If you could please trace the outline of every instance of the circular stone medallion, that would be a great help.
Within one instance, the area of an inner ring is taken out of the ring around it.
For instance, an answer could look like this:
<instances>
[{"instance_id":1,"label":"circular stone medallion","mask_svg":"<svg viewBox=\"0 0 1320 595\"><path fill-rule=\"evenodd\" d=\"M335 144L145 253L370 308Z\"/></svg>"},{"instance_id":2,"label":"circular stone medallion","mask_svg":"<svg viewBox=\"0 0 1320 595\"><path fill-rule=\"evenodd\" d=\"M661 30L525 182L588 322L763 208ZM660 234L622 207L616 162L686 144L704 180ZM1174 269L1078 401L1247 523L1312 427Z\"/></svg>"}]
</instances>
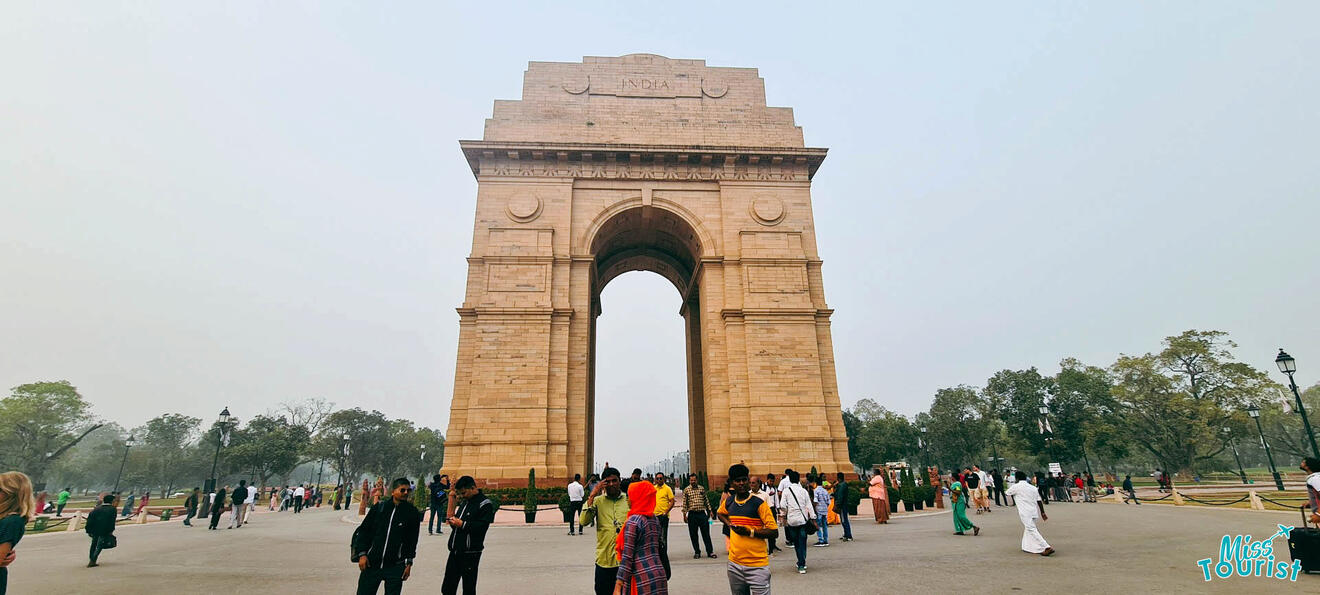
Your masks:
<instances>
[{"instance_id":1,"label":"circular stone medallion","mask_svg":"<svg viewBox=\"0 0 1320 595\"><path fill-rule=\"evenodd\" d=\"M727 94L728 90L728 85L722 81L706 79L703 78L701 82L702 92L707 96L713 98L720 98Z\"/></svg>"},{"instance_id":2,"label":"circular stone medallion","mask_svg":"<svg viewBox=\"0 0 1320 595\"><path fill-rule=\"evenodd\" d=\"M570 94L578 95L587 91L590 85L589 76L582 76L578 77L567 77L562 81L561 86L563 90Z\"/></svg>"},{"instance_id":3,"label":"circular stone medallion","mask_svg":"<svg viewBox=\"0 0 1320 595\"><path fill-rule=\"evenodd\" d=\"M506 208L507 215L514 221L524 223L532 221L538 217L542 208L542 202L538 197L531 195L519 195L510 199Z\"/></svg>"},{"instance_id":4,"label":"circular stone medallion","mask_svg":"<svg viewBox=\"0 0 1320 595\"><path fill-rule=\"evenodd\" d=\"M785 215L784 207L782 201L778 198L767 196L762 196L754 199L750 206L751 215L759 223L769 226L777 225L784 219Z\"/></svg>"}]
</instances>

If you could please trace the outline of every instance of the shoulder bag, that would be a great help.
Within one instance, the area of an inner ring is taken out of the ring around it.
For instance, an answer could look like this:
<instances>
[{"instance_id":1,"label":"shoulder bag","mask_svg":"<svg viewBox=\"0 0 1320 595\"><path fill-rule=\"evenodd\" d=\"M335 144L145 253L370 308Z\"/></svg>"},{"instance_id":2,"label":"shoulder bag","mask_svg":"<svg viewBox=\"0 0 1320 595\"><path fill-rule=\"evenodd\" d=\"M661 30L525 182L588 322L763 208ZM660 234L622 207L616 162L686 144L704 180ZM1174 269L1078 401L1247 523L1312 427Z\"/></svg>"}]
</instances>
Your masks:
<instances>
[{"instance_id":1,"label":"shoulder bag","mask_svg":"<svg viewBox=\"0 0 1320 595\"><path fill-rule=\"evenodd\" d=\"M818 532L819 528L814 519L814 515L808 513L806 509L802 507L800 500L796 495L796 491L792 489L792 486L788 486L787 490L793 497L794 501L798 504L800 512L801 512L806 520L805 526L809 534ZM786 520L787 524L787 514L785 514Z\"/></svg>"}]
</instances>

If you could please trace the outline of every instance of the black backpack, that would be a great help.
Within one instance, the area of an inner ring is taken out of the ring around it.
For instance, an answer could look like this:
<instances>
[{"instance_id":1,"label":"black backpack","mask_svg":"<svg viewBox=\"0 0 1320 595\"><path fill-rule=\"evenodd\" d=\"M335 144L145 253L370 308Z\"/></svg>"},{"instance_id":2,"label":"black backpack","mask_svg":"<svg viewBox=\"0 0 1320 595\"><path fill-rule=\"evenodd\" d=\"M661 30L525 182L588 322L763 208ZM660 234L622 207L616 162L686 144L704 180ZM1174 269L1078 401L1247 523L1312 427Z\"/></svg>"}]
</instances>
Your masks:
<instances>
[{"instance_id":1,"label":"black backpack","mask_svg":"<svg viewBox=\"0 0 1320 595\"><path fill-rule=\"evenodd\" d=\"M364 538L369 539L369 531L365 530L365 521L355 529L351 537L350 544L350 561L354 563L358 563L360 558L358 554L364 550L359 547Z\"/></svg>"}]
</instances>

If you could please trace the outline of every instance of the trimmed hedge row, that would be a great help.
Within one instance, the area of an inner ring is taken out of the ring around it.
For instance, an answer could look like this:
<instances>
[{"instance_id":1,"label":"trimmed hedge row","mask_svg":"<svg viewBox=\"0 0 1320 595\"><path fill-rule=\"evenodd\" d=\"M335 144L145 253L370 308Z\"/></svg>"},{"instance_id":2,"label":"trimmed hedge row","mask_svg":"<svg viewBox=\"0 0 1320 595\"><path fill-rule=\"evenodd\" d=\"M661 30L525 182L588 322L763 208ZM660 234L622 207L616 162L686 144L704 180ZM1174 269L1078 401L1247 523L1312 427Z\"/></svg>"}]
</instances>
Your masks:
<instances>
[{"instance_id":1,"label":"trimmed hedge row","mask_svg":"<svg viewBox=\"0 0 1320 595\"><path fill-rule=\"evenodd\" d=\"M497 505L517 506L524 503L528 488L507 487L509 488L500 488L482 489L483 493ZM566 487L536 487L535 491L537 505L559 504L561 496L567 499L567 492Z\"/></svg>"}]
</instances>

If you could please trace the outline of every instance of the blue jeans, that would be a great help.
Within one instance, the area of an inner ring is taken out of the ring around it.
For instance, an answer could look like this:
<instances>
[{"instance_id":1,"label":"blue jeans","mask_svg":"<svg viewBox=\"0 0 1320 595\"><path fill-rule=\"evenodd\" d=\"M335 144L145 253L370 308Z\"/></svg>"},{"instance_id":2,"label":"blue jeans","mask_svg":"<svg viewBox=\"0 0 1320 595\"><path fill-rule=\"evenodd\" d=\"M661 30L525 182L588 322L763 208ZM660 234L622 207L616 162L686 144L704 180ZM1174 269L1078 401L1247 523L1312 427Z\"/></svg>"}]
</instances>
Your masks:
<instances>
[{"instance_id":1,"label":"blue jeans","mask_svg":"<svg viewBox=\"0 0 1320 595\"><path fill-rule=\"evenodd\" d=\"M817 514L818 532L817 533L818 543L828 543L828 535L827 514Z\"/></svg>"},{"instance_id":2,"label":"blue jeans","mask_svg":"<svg viewBox=\"0 0 1320 595\"><path fill-rule=\"evenodd\" d=\"M792 543L796 556L797 566L802 567L806 566L806 551L807 546L806 542L808 533L805 526L791 526L785 527L786 536L788 541Z\"/></svg>"},{"instance_id":3,"label":"blue jeans","mask_svg":"<svg viewBox=\"0 0 1320 595\"><path fill-rule=\"evenodd\" d=\"M443 528L445 520L443 517L445 510L445 505L437 506L433 505L429 507L431 514L428 521L428 534L433 533L433 528L441 534L443 534Z\"/></svg>"},{"instance_id":4,"label":"blue jeans","mask_svg":"<svg viewBox=\"0 0 1320 595\"><path fill-rule=\"evenodd\" d=\"M839 514L843 531L843 538L848 539L852 539L852 536L849 518L847 513L847 509L845 507Z\"/></svg>"}]
</instances>

